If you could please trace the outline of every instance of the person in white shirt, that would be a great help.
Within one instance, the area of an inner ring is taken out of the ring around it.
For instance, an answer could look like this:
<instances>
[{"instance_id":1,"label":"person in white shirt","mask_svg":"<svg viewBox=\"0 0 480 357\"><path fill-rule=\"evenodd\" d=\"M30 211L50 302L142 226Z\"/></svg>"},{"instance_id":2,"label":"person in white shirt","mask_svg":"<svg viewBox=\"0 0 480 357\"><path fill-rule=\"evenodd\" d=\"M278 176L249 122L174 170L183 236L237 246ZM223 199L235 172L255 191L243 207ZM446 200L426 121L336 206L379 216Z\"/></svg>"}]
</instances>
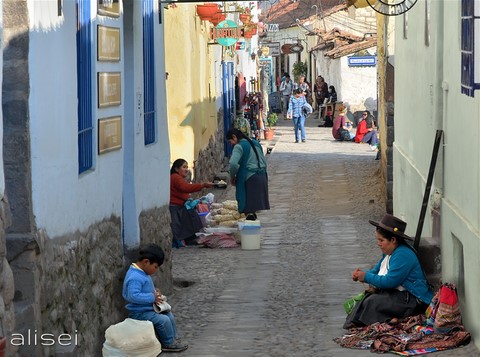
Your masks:
<instances>
[{"instance_id":1,"label":"person in white shirt","mask_svg":"<svg viewBox=\"0 0 480 357\"><path fill-rule=\"evenodd\" d=\"M280 86L280 91L282 96L283 104L283 111L284 119L287 119L287 114L290 97L293 91L294 87L289 75L285 73L285 78L282 82Z\"/></svg>"}]
</instances>

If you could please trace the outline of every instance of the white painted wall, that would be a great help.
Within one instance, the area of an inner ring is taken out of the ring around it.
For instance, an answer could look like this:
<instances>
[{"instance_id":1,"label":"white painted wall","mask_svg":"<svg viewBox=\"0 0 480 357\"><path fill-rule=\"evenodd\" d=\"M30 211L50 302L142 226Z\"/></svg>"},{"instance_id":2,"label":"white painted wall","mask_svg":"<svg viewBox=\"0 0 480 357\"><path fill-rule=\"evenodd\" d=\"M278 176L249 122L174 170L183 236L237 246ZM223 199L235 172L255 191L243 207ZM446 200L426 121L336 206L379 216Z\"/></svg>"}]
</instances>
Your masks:
<instances>
[{"instance_id":1,"label":"white painted wall","mask_svg":"<svg viewBox=\"0 0 480 357\"><path fill-rule=\"evenodd\" d=\"M478 257L480 253L480 125L478 119L480 115L480 100L477 92L474 98L461 94L461 67L460 44L461 39L460 2L447 1L441 2L430 1L430 45L425 45L425 1L421 0L408 13L408 24L407 39L403 35L403 18L396 22L395 55L395 128L394 159L394 213L408 222L407 234L414 235L420 210L431 158L434 137L437 129L444 129L444 139L437 162L433 188L441 192L440 209L440 236L442 251L442 281L458 283L463 322L479 348L480 344L480 309L477 303L480 292ZM432 222L431 209L434 204L430 200L422 236L432 235Z\"/></svg>"},{"instance_id":2,"label":"white painted wall","mask_svg":"<svg viewBox=\"0 0 480 357\"><path fill-rule=\"evenodd\" d=\"M43 5L35 1L31 12L33 18L30 39L29 67L31 83L30 108L30 121L32 164L32 187L33 207L37 228L44 229L51 238L83 229L96 222L113 215L122 217L122 204L124 161L124 149L94 156L94 169L78 176L77 127L76 31L75 1L63 1L63 16L59 19L56 15L57 8L52 6L49 1ZM134 168L133 175L136 207L129 213L134 215L132 220L138 224L138 215L142 210L169 204L169 147L166 123L165 92L164 78L165 74L162 46L157 46L156 59L157 94L159 105L157 109L158 143L146 147L143 143L143 118L134 110L136 98L126 94L126 86L131 85L143 95L143 79L141 41L141 2L134 2L136 18L134 37L136 44L133 60L135 67L129 78L135 78L133 83L124 83L128 70L124 72L123 24L122 19L113 19L96 16L96 1L92 1L92 49L93 65L92 82L96 84L96 71L122 71L122 106L98 109L95 99L93 105L95 144L96 149L97 118L122 115L124 122L123 140L133 136L134 154L124 166ZM96 62L96 27L98 23L121 28L122 60L118 63ZM155 36L160 39L155 43L163 43L162 26L157 25ZM138 231L136 236L130 236L132 242L138 239ZM93 97L97 98L95 84ZM138 130L132 133L132 124ZM131 118L132 113L137 114L136 118Z\"/></svg>"},{"instance_id":3,"label":"white painted wall","mask_svg":"<svg viewBox=\"0 0 480 357\"><path fill-rule=\"evenodd\" d=\"M323 51L317 51L317 59L316 63L317 69L317 73L323 77L328 85L333 85L337 92L338 100L348 103L352 112L359 110L376 110L377 92L376 67L348 67L348 57L345 56L338 59L333 59L323 56ZM370 49L370 53L374 53L374 49Z\"/></svg>"}]
</instances>

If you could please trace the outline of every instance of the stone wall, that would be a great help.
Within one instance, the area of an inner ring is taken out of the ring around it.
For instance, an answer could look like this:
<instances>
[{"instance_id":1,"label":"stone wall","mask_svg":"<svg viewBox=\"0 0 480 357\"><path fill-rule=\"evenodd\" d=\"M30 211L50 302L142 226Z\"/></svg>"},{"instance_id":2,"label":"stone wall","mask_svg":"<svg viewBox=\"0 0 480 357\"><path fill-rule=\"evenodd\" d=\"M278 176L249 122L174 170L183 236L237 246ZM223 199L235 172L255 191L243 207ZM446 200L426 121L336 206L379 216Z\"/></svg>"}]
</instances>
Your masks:
<instances>
[{"instance_id":1,"label":"stone wall","mask_svg":"<svg viewBox=\"0 0 480 357\"><path fill-rule=\"evenodd\" d=\"M7 337L11 334L15 327L15 316L13 300L14 298L14 281L12 271L6 257L6 247L5 228L10 225L10 213L8 204L4 196L0 201L0 337L7 336ZM13 351L7 352L7 356L13 355Z\"/></svg>"},{"instance_id":2,"label":"stone wall","mask_svg":"<svg viewBox=\"0 0 480 357\"><path fill-rule=\"evenodd\" d=\"M194 163L195 171L195 181L198 182L212 181L215 175L225 169L226 164L224 152L224 144L225 136L223 122L223 113L221 110L217 115L218 123L218 127L215 135L211 137L208 144L204 149L200 151L198 156Z\"/></svg>"},{"instance_id":3,"label":"stone wall","mask_svg":"<svg viewBox=\"0 0 480 357\"><path fill-rule=\"evenodd\" d=\"M41 272L40 285L41 283L40 303L43 333L51 333L55 335L61 333L76 334L78 338L78 345L72 352L71 356L86 357L99 356L103 345L105 329L112 324L119 322L125 318L124 302L121 296L122 280L127 268L122 252L121 225L120 217L113 217L91 226L87 231L63 238L49 239L43 232L39 232L38 239L40 249L39 266ZM48 347L44 349L45 356L50 356L55 353L53 349Z\"/></svg>"},{"instance_id":4,"label":"stone wall","mask_svg":"<svg viewBox=\"0 0 480 357\"><path fill-rule=\"evenodd\" d=\"M165 206L160 208L157 208L142 212L139 218L141 245L152 243L158 244L165 251L165 259L164 263L156 274L152 278L156 286L158 286L164 294L168 296L173 290L172 265L172 234L170 224L171 221L169 207ZM131 261L136 261L136 254L138 250L135 250L128 253L128 258Z\"/></svg>"}]
</instances>

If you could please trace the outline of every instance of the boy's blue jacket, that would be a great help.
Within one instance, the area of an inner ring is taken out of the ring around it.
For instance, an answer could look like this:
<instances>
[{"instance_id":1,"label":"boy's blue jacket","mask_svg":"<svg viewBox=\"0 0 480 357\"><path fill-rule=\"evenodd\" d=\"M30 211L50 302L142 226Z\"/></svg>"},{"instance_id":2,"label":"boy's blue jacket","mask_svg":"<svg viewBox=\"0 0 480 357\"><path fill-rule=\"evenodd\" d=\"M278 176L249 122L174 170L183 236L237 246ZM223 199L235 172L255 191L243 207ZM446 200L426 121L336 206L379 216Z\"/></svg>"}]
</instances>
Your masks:
<instances>
[{"instance_id":1,"label":"boy's blue jacket","mask_svg":"<svg viewBox=\"0 0 480 357\"><path fill-rule=\"evenodd\" d=\"M136 312L153 310L153 304L155 300L154 290L155 292L154 284L150 276L146 274L143 270L130 266L129 270L127 271L123 285L122 295L128 303L126 306L127 310Z\"/></svg>"},{"instance_id":2,"label":"boy's blue jacket","mask_svg":"<svg viewBox=\"0 0 480 357\"><path fill-rule=\"evenodd\" d=\"M386 276L379 276L378 274L382 261L385 257L385 255L381 258L374 268L366 272L364 281L380 289L393 289L401 285L409 292L426 304L430 304L433 297L433 293L427 283L426 278L416 255L412 249L401 243L393 252L390 258L388 272Z\"/></svg>"}]
</instances>

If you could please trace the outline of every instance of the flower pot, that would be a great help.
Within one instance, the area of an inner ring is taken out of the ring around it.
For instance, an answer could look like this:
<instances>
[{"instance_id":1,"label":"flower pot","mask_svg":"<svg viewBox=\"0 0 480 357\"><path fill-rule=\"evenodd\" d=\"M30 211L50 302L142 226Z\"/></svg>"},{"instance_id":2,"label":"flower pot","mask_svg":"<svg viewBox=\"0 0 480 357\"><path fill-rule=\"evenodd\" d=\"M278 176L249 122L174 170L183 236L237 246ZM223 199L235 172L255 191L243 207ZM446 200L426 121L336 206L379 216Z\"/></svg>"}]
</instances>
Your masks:
<instances>
[{"instance_id":1,"label":"flower pot","mask_svg":"<svg viewBox=\"0 0 480 357\"><path fill-rule=\"evenodd\" d=\"M273 140L274 134L274 129L265 129L264 132L264 139L267 140Z\"/></svg>"},{"instance_id":2,"label":"flower pot","mask_svg":"<svg viewBox=\"0 0 480 357\"><path fill-rule=\"evenodd\" d=\"M197 13L201 20L210 20L218 11L219 13L219 8L217 4L213 3L208 3L201 5L197 5L196 9Z\"/></svg>"},{"instance_id":3,"label":"flower pot","mask_svg":"<svg viewBox=\"0 0 480 357\"><path fill-rule=\"evenodd\" d=\"M246 24L250 22L250 15L248 14L241 14L239 15L239 19L242 23Z\"/></svg>"},{"instance_id":4,"label":"flower pot","mask_svg":"<svg viewBox=\"0 0 480 357\"><path fill-rule=\"evenodd\" d=\"M209 21L215 26L219 25L218 24L226 19L226 14L225 14L221 12L217 12L217 13L213 15L213 16Z\"/></svg>"}]
</instances>

